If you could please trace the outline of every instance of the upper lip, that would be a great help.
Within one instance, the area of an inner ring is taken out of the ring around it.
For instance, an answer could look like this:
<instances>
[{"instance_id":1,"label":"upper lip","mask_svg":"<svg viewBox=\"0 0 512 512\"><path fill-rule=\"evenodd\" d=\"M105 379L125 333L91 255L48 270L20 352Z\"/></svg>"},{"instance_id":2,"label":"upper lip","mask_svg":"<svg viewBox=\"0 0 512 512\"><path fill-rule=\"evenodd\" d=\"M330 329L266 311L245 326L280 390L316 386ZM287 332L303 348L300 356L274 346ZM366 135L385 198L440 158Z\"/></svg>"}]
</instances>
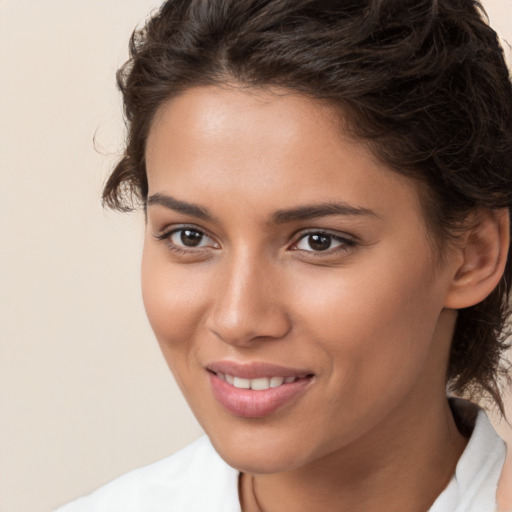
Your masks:
<instances>
[{"instance_id":1,"label":"upper lip","mask_svg":"<svg viewBox=\"0 0 512 512\"><path fill-rule=\"evenodd\" d=\"M262 362L257 362L243 363L225 360L211 363L206 365L206 369L215 373L221 373L248 379L253 379L266 377L270 378L275 376L284 377L304 377L313 375L312 372L306 369L293 368Z\"/></svg>"}]
</instances>

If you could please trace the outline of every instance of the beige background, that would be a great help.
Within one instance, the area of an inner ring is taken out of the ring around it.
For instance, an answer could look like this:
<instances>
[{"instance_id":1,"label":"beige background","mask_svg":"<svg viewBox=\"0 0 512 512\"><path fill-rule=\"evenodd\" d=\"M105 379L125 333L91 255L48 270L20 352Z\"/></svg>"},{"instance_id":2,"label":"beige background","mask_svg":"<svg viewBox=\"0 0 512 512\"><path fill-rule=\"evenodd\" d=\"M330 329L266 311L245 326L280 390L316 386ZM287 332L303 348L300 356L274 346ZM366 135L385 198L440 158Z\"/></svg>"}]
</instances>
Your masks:
<instances>
[{"instance_id":1,"label":"beige background","mask_svg":"<svg viewBox=\"0 0 512 512\"><path fill-rule=\"evenodd\" d=\"M160 355L145 318L139 291L139 262L143 223L139 215L123 215L102 211L99 202L101 185L119 150L123 133L120 99L114 85L114 72L126 57L126 45L131 29L159 4L159 0L29 0L0 0L0 483L0 512L44 512L130 469L168 455L201 433L180 395ZM512 42L512 0L486 0L494 26Z\"/></svg>"}]
</instances>

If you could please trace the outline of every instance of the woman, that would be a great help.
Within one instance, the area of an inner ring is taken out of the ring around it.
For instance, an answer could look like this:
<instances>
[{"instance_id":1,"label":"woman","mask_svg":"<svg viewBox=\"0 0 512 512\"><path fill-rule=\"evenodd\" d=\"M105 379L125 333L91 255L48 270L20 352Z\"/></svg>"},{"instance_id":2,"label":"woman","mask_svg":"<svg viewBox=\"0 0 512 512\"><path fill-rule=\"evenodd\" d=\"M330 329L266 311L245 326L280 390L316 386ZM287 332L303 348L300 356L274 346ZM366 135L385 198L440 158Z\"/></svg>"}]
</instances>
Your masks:
<instances>
[{"instance_id":1,"label":"woman","mask_svg":"<svg viewBox=\"0 0 512 512\"><path fill-rule=\"evenodd\" d=\"M331 511L491 512L506 450L483 413L469 402L447 399L447 390L476 400L485 393L504 411L497 379L506 372L503 362L511 275L509 210L512 200L512 89L496 34L482 20L478 4L471 0L315 0L170 0L131 40L131 59L118 74L129 130L125 153L105 186L105 204L125 211L140 202L147 218L141 283L147 315L170 368L207 435L175 456L129 474L60 510L65 511Z\"/></svg>"}]
</instances>

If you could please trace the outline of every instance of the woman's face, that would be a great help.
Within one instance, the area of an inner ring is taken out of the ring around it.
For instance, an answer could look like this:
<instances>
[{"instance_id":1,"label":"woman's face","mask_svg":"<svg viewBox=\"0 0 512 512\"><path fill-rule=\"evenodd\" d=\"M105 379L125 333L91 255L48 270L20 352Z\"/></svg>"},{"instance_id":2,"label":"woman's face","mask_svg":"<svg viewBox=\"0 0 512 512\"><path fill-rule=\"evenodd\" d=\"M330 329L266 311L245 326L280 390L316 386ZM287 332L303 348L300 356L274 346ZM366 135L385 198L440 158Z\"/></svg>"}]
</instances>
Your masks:
<instances>
[{"instance_id":1,"label":"woman's face","mask_svg":"<svg viewBox=\"0 0 512 512\"><path fill-rule=\"evenodd\" d=\"M333 112L317 102L282 90L241 91L234 88L193 88L162 106L154 120L146 148L149 191L142 274L143 295L148 317L166 359L191 408L221 455L232 465L244 471L267 473L303 467L324 457L353 451L379 439L396 440L405 432L421 428L420 413L444 399L446 365L455 314L443 308L456 266L455 257L435 258L419 203L417 186L409 179L388 170L364 146L344 136Z\"/></svg>"}]
</instances>

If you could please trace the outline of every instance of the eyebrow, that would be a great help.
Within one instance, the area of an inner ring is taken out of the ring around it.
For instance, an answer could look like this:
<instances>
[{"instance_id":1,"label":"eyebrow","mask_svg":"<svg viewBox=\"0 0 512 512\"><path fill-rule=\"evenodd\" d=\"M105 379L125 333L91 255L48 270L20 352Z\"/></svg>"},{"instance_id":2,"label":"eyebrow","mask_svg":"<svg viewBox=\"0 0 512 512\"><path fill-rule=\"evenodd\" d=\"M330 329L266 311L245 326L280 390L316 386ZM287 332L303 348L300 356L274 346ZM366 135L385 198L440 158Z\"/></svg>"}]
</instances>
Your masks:
<instances>
[{"instance_id":1,"label":"eyebrow","mask_svg":"<svg viewBox=\"0 0 512 512\"><path fill-rule=\"evenodd\" d=\"M207 221L213 221L214 217L207 209L194 204L179 200L178 200L168 195L157 193L148 197L147 202L147 206L154 205L160 205L179 213L196 217L199 219Z\"/></svg>"},{"instance_id":2,"label":"eyebrow","mask_svg":"<svg viewBox=\"0 0 512 512\"><path fill-rule=\"evenodd\" d=\"M307 220L322 217L335 215L352 216L372 216L379 217L376 213L370 209L362 207L353 206L344 202L329 202L316 205L309 205L301 206L290 209L277 210L272 216L272 223L281 224L299 220Z\"/></svg>"},{"instance_id":3,"label":"eyebrow","mask_svg":"<svg viewBox=\"0 0 512 512\"><path fill-rule=\"evenodd\" d=\"M300 220L306 220L328 216L336 215L351 216L371 216L380 217L372 210L367 208L354 206L344 202L328 202L319 204L299 206L294 208L278 210L271 215L270 223L279 224L283 224ZM154 205L160 205L177 212L186 215L190 215L202 220L209 221L214 221L215 217L205 208L198 205L177 199L165 194L156 193L148 197L147 206Z\"/></svg>"}]
</instances>

